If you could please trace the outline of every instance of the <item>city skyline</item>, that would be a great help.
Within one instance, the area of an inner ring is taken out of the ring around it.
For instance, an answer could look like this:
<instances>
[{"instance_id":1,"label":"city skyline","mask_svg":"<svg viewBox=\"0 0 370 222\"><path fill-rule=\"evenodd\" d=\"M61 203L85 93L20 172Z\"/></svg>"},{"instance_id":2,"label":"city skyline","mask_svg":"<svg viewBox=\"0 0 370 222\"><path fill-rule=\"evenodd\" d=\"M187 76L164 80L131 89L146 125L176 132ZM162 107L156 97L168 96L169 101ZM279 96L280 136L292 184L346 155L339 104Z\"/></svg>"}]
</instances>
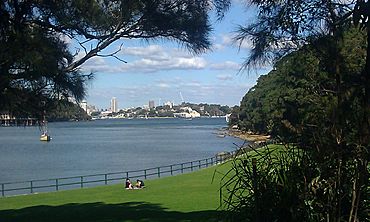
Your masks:
<instances>
[{"instance_id":1,"label":"city skyline","mask_svg":"<svg viewBox=\"0 0 370 222\"><path fill-rule=\"evenodd\" d=\"M101 112L99 111L110 112L118 112L121 110L125 110L135 108L143 108L150 109L162 106L167 106L171 108L175 106L180 105L185 101L177 103L175 103L171 101L165 101L167 100L162 101L160 98L158 104L156 104L154 100L148 100L147 103L137 106L132 106L122 107L118 106L119 103L116 97L112 97L108 102L107 100L107 105L105 106L100 107L86 100L80 101L79 106L83 109L89 114L96 111ZM187 102L185 103L196 104L219 105L223 106L228 104L210 103L206 103L208 102L199 103ZM234 106L230 106L228 107L232 107Z\"/></svg>"}]
</instances>

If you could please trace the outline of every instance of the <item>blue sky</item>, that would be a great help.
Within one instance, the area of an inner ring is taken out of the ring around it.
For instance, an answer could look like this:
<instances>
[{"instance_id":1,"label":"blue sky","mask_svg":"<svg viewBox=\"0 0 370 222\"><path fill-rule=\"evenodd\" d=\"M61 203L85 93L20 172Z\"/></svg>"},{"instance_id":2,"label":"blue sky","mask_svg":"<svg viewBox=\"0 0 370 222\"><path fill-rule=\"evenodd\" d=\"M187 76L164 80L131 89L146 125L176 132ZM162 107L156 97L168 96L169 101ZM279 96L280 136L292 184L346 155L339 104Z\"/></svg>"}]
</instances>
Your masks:
<instances>
[{"instance_id":1,"label":"blue sky","mask_svg":"<svg viewBox=\"0 0 370 222\"><path fill-rule=\"evenodd\" d=\"M240 1L235 0L232 7L221 22L213 21L214 30L211 35L213 45L211 50L199 55L192 55L183 47L171 42L161 40L148 42L142 41L124 40L107 48L104 53L115 52L123 42L122 50L116 55L128 63L123 63L113 58L94 57L86 62L82 67L83 72L95 72L95 79L88 84L88 95L86 99L88 104L95 105L102 110L110 107L110 100L113 96L117 98L119 109L147 105L149 100L154 100L156 105L169 101L177 104L181 103L180 91L185 102L200 103L209 103L233 106L238 105L245 94L256 82L258 75L268 73L268 68L257 70L251 73L239 73L240 66L248 54L249 47L248 43L243 44L240 49L232 43L231 39L238 24L245 24L247 18L252 19L252 10L247 11Z\"/></svg>"}]
</instances>

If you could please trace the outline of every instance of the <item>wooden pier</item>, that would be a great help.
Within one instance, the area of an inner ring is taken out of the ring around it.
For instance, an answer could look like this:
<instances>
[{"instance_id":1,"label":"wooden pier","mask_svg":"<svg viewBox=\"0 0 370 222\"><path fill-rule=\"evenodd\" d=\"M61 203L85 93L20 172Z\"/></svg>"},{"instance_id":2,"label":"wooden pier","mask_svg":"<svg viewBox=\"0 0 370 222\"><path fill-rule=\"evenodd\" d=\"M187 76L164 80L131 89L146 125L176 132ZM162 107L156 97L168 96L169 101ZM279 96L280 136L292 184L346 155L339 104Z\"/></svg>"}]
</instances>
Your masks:
<instances>
[{"instance_id":1,"label":"wooden pier","mask_svg":"<svg viewBox=\"0 0 370 222\"><path fill-rule=\"evenodd\" d=\"M11 126L33 126L37 125L38 120L35 118L19 118L13 117L8 114L0 114L0 126L6 126L4 127Z\"/></svg>"}]
</instances>

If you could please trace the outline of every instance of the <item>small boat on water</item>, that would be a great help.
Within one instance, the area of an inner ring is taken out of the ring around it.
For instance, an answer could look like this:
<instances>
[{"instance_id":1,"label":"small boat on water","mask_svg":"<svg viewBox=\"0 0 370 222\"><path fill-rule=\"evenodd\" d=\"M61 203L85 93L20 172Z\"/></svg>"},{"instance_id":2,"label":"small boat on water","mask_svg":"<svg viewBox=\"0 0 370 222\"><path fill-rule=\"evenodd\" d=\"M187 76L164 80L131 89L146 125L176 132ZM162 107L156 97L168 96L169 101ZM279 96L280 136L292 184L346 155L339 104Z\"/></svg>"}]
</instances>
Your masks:
<instances>
[{"instance_id":1,"label":"small boat on water","mask_svg":"<svg viewBox=\"0 0 370 222\"><path fill-rule=\"evenodd\" d=\"M43 119L40 123L39 128L42 133L40 137L40 141L44 141L49 142L51 140L51 136L48 134L47 125L47 121L45 115L45 110L44 113Z\"/></svg>"},{"instance_id":2,"label":"small boat on water","mask_svg":"<svg viewBox=\"0 0 370 222\"><path fill-rule=\"evenodd\" d=\"M43 132L45 133L42 133L40 137L40 141L47 141L47 142L51 140L50 134L49 136L47 133L48 132Z\"/></svg>"}]
</instances>

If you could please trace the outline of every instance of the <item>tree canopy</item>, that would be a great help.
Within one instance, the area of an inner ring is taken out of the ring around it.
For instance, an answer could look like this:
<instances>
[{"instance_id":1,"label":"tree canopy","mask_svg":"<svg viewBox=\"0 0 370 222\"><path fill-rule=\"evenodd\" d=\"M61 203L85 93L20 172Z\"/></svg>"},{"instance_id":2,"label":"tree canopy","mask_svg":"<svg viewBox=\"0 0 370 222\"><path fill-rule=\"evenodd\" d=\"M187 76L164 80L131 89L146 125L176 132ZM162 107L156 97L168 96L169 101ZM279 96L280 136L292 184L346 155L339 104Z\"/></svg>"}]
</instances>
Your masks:
<instances>
[{"instance_id":1,"label":"tree canopy","mask_svg":"<svg viewBox=\"0 0 370 222\"><path fill-rule=\"evenodd\" d=\"M308 198L317 188L325 193L314 193L311 200L302 202L305 209L321 221L356 221L366 218L366 197L368 193L369 172L368 168L370 145L370 31L369 22L370 2L365 0L344 1L340 0L310 0L304 1L278 0L250 0L249 2L257 8L258 12L256 21L246 26L240 26L235 41L251 41L252 49L249 57L244 64L244 69L269 63L274 67L270 74L260 78L257 85L249 91L242 101L239 113L241 127L255 132L270 133L285 144L293 144L304 152L299 172L288 168L289 161L281 160L281 172L273 171L277 177L289 175L294 182L297 177L302 177L312 185L307 186L306 182L296 189L297 198L304 196ZM287 183L288 189L296 185ZM290 190L281 190L281 195ZM296 209L292 204L292 212ZM293 150L289 155L295 155ZM316 188L311 187L314 183ZM278 207L273 209L279 211Z\"/></svg>"},{"instance_id":2,"label":"tree canopy","mask_svg":"<svg viewBox=\"0 0 370 222\"><path fill-rule=\"evenodd\" d=\"M72 97L80 101L85 95L86 91L85 84L93 75L81 73L80 66L89 59L95 56L112 56L124 62L121 58L116 57L117 51L106 54L100 53L114 42L132 39L142 39L151 40L160 38L177 42L196 54L202 52L210 47L209 35L211 30L209 11L216 9L218 16L222 17L224 10L228 8L230 1L224 0L133 0L36 0L6 0L0 2L0 109L16 112L28 110L37 110L41 100L46 101L51 98ZM67 38L77 40L83 52L72 52L67 42Z\"/></svg>"},{"instance_id":3,"label":"tree canopy","mask_svg":"<svg viewBox=\"0 0 370 222\"><path fill-rule=\"evenodd\" d=\"M274 193L270 193L266 191L266 195L272 195L277 198L276 201L289 202L288 198L297 200L301 205L294 204L278 207L280 203L271 203L270 208L261 207L261 211L268 210L272 214L249 216L249 218L264 217L279 221L285 221L297 217L309 222L309 217L318 218L329 218L328 221L335 221L339 218L351 221L366 220L366 197L369 189L366 182L368 177L367 166L369 145L361 143L363 110L361 97L365 87L358 82L366 61L366 33L353 27L348 27L337 44L333 42L330 36L323 37L302 48L283 57L276 63L273 70L266 75L261 76L255 86L245 95L235 116L240 117L231 124L237 123L242 130L272 135L275 140L297 148L292 151L287 150L288 159L277 160L277 164L282 170L271 169L266 177L274 180L269 185ZM338 109L337 85L335 76L327 66L332 63L331 50L334 45L340 53L342 61L340 68L343 81L341 85L343 96L342 100L343 108ZM264 168L266 156L261 156L260 169ZM287 176L285 183L273 177ZM337 122L337 116L340 111L341 121ZM265 194L258 193L262 198L266 198ZM328 192L320 193L316 190L325 190ZM283 214L286 210L290 211L289 215ZM239 212L246 212L251 209L246 209ZM275 190L275 185L282 187ZM285 196L289 193L294 196ZM307 215L301 215L304 211ZM256 207L252 204L251 208Z\"/></svg>"},{"instance_id":4,"label":"tree canopy","mask_svg":"<svg viewBox=\"0 0 370 222\"><path fill-rule=\"evenodd\" d=\"M257 8L258 12L256 21L247 26L239 26L235 40L241 42L249 40L252 42L252 49L249 57L245 62L244 67L247 68L257 65L263 65L270 62L274 63L285 55L317 40L325 36L330 37L332 42L330 51L327 51L327 59L332 61L325 64L326 68L333 76L336 81L337 104L340 111L344 106L342 84L345 80L339 63L342 63L341 52L338 50L342 33L351 24L366 32L367 42L370 42L370 27L369 29L370 2L365 0L354 0L350 1L334 0L318 0L296 1L285 0L283 1L269 0L265 1L255 0L250 0L249 2ZM370 144L370 57L366 56L366 61L358 78L360 87L365 89L360 96L363 111L362 126L363 135L361 135L362 144ZM370 55L370 49L369 44L366 44L366 55ZM341 120L341 115L338 111L337 122Z\"/></svg>"},{"instance_id":5,"label":"tree canopy","mask_svg":"<svg viewBox=\"0 0 370 222\"><path fill-rule=\"evenodd\" d=\"M298 131L302 132L313 127L323 129L324 122L332 120L331 113L335 106L337 98L335 93L336 87L336 82L333 74L328 71L326 63L331 63L329 52L330 46L330 39L324 38L317 41L313 45L308 45L297 51L293 52L279 60L275 65L273 70L266 75L260 76L255 86L251 88L241 101L240 108L238 112L239 118L238 123L241 129L265 134L269 134L279 136L287 136L293 134ZM355 97L365 89L357 85L358 77L361 73L366 60L366 51L363 46L366 44L366 34L354 28L350 28L343 35L342 43L339 49L343 54L341 68L344 72L345 82L344 88L347 96L345 100L348 118L357 118L347 122L347 125L354 124L359 121L361 115L359 100ZM284 128L290 128L292 131L286 134L282 133ZM358 125L350 126L351 130L360 129Z\"/></svg>"}]
</instances>

